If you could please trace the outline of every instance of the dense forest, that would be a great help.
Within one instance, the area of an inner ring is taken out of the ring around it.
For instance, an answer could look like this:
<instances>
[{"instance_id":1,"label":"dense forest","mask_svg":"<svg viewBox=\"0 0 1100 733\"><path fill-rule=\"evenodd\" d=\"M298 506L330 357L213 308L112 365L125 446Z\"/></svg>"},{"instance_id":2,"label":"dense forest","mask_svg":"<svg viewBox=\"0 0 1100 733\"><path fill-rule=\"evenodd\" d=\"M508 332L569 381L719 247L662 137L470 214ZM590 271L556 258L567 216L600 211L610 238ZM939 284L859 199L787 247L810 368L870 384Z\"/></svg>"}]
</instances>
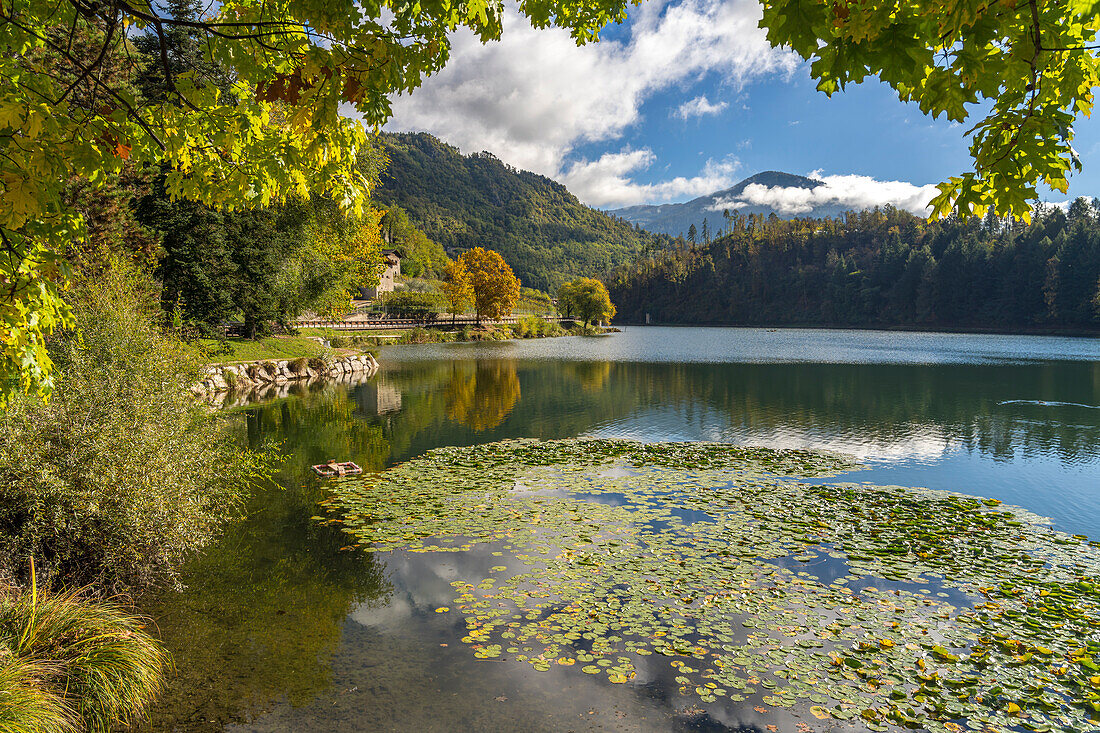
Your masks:
<instances>
[{"instance_id":1,"label":"dense forest","mask_svg":"<svg viewBox=\"0 0 1100 733\"><path fill-rule=\"evenodd\" d=\"M933 327L997 329L1100 329L1100 200L1077 199L1066 212L1056 207L1039 207L1030 223L993 217L928 221L891 207L847 214L838 218L782 220L772 217L734 215L723 221L717 238L690 244L681 239L671 247L612 273L608 284L621 321L677 323Z\"/></svg>"},{"instance_id":2,"label":"dense forest","mask_svg":"<svg viewBox=\"0 0 1100 733\"><path fill-rule=\"evenodd\" d=\"M559 285L578 276L610 271L669 240L584 205L562 185L537 174L512 168L489 153L466 155L426 133L410 134L383 134L379 140L390 162L373 197L382 206L399 206L408 212L409 219L431 239L450 249L464 250L480 246L498 250L525 286L551 292Z\"/></svg>"}]
</instances>

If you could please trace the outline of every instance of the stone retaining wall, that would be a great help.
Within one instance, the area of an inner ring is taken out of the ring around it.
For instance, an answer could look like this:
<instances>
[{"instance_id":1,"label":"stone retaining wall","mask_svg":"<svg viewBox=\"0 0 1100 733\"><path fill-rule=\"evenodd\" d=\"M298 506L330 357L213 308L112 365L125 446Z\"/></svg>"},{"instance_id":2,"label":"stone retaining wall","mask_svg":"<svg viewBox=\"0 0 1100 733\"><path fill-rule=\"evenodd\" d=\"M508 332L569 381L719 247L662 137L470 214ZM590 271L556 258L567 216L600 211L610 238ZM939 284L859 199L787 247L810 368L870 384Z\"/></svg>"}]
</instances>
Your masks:
<instances>
[{"instance_id":1,"label":"stone retaining wall","mask_svg":"<svg viewBox=\"0 0 1100 733\"><path fill-rule=\"evenodd\" d=\"M206 368L206 376L191 389L198 396L207 398L229 392L238 393L249 392L292 383L339 379L350 374L372 375L378 368L378 363L371 354L344 356L326 364L319 359L276 360L226 365L211 365Z\"/></svg>"}]
</instances>

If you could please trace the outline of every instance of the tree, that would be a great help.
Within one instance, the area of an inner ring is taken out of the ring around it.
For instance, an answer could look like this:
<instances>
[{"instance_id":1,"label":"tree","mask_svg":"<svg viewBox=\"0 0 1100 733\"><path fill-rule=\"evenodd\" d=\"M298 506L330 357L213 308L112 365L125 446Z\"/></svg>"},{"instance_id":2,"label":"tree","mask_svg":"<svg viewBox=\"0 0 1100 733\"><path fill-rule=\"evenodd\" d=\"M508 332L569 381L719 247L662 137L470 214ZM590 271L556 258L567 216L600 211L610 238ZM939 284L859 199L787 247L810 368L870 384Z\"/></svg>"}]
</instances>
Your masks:
<instances>
[{"instance_id":1,"label":"tree","mask_svg":"<svg viewBox=\"0 0 1100 733\"><path fill-rule=\"evenodd\" d=\"M509 315L520 293L520 283L502 257L494 251L478 247L463 253L461 259L466 269L478 325L482 318L494 319Z\"/></svg>"},{"instance_id":2,"label":"tree","mask_svg":"<svg viewBox=\"0 0 1100 733\"><path fill-rule=\"evenodd\" d=\"M578 278L559 288L559 309L570 315L575 313L579 317L587 324L595 322L609 322L614 317L616 310L610 299L606 286L599 280L592 278Z\"/></svg>"},{"instance_id":3,"label":"tree","mask_svg":"<svg viewBox=\"0 0 1100 733\"><path fill-rule=\"evenodd\" d=\"M448 263L445 269L444 276L441 287L447 304L447 311L452 314L452 325L454 325L456 314L465 312L473 296L468 273L463 259L459 258Z\"/></svg>"},{"instance_id":4,"label":"tree","mask_svg":"<svg viewBox=\"0 0 1100 733\"><path fill-rule=\"evenodd\" d=\"M295 257L280 264L277 283L281 309L280 317L287 321L307 309L328 318L343 318L352 308L352 295L362 288L376 285L385 266L382 256L382 243L379 220L383 213L369 206L364 209L362 216L355 216L341 211L336 203L327 198L314 196L309 203L309 214L305 237L296 251Z\"/></svg>"},{"instance_id":5,"label":"tree","mask_svg":"<svg viewBox=\"0 0 1100 733\"><path fill-rule=\"evenodd\" d=\"M328 194L345 209L361 214L369 187L356 167L357 153L369 144L362 123L341 113L351 108L368 124L378 129L390 116L392 95L410 92L447 62L453 30L462 25L486 43L502 35L502 3L361 3L311 0L273 5L245 0L224 0L200 18L183 19L188 3L177 0L170 15L154 4L90 3L80 0L30 0L0 5L0 321L0 399L16 388L46 396L52 387L51 362L44 343L47 333L74 320L61 295L70 273L63 255L68 242L85 237L83 218L62 203L66 183L76 177L101 186L127 162L161 168L169 195L229 210L269 206L292 195ZM579 8L573 0L550 0L519 7L535 27L562 26L579 44L594 40L605 23L626 19L626 0L601 0ZM225 71L220 77L206 77L195 56L176 52L172 34L186 28L201 41L202 61ZM144 31L149 49L159 49L152 62L133 52L134 37ZM158 63L163 97L149 91L148 62Z\"/></svg>"},{"instance_id":6,"label":"tree","mask_svg":"<svg viewBox=\"0 0 1100 733\"><path fill-rule=\"evenodd\" d=\"M573 285L573 281L561 284L557 291L557 311L562 317L569 318L573 317L576 312L576 303L574 298Z\"/></svg>"},{"instance_id":7,"label":"tree","mask_svg":"<svg viewBox=\"0 0 1100 733\"><path fill-rule=\"evenodd\" d=\"M154 273L163 285L162 301L166 311L176 308L205 335L218 335L226 321L241 319L249 339L268 332L268 324L282 319L287 310L280 291L280 270L283 263L296 257L307 238L306 227L308 212L305 206L275 206L251 211L225 212L191 201L173 201L162 190L142 200L137 208L139 221L163 234L162 245L165 252Z\"/></svg>"},{"instance_id":8,"label":"tree","mask_svg":"<svg viewBox=\"0 0 1100 733\"><path fill-rule=\"evenodd\" d=\"M982 215L987 209L1028 220L1040 183L1065 193L1069 171L1081 169L1081 160L1072 146L1075 119L1090 115L1100 77L1095 41L1100 25L1096 3L1086 0L1061 2L964 0L952 3L901 3L885 0L867 0L858 4L843 0L764 0L763 26L772 45L789 47L811 63L811 73L819 90L829 95L875 75L894 89L901 101L916 102L924 113L958 122L968 121L971 104L985 113L969 130L974 170L939 184L939 194L931 201L935 214Z\"/></svg>"}]
</instances>

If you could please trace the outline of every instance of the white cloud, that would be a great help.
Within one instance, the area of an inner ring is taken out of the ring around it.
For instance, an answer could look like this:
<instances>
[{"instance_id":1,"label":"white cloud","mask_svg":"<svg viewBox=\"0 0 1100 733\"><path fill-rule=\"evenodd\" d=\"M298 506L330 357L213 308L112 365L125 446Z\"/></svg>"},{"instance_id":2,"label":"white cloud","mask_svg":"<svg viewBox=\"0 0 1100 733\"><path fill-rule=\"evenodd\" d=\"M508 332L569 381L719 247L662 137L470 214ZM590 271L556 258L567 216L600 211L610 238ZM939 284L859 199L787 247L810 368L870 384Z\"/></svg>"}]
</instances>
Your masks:
<instances>
[{"instance_id":1,"label":"white cloud","mask_svg":"<svg viewBox=\"0 0 1100 733\"><path fill-rule=\"evenodd\" d=\"M708 160L699 175L692 177L677 177L652 184L641 184L633 181L630 175L646 169L657 159L650 149L631 150L627 148L618 153L607 153L593 161L583 160L573 163L558 178L577 196L593 206L608 208L633 205L653 201L666 201L686 196L693 197L701 196L731 186L740 167L740 162L731 155L719 161Z\"/></svg>"},{"instance_id":2,"label":"white cloud","mask_svg":"<svg viewBox=\"0 0 1100 733\"><path fill-rule=\"evenodd\" d=\"M429 131L466 152L489 150L508 163L563 180L567 172L590 170L605 159L569 165L566 160L579 143L613 141L640 120L642 103L659 91L687 86L713 73L732 94L753 80L774 74L789 75L799 63L792 53L771 48L758 24L761 10L756 0L684 0L675 4L662 0L653 0L631 8L631 26L625 38L579 46L561 29L533 29L511 4L506 8L502 41L484 45L466 30L454 33L450 63L415 92L394 99L394 116L386 129ZM613 158L603 165L612 176L624 164ZM611 184L589 187L594 192L605 191ZM672 191L686 185L669 182Z\"/></svg>"},{"instance_id":3,"label":"white cloud","mask_svg":"<svg viewBox=\"0 0 1100 733\"><path fill-rule=\"evenodd\" d=\"M700 117L710 115L716 115L728 107L728 102L711 103L704 94L680 105L673 114L683 120L687 120L692 117Z\"/></svg>"},{"instance_id":4,"label":"white cloud","mask_svg":"<svg viewBox=\"0 0 1100 733\"><path fill-rule=\"evenodd\" d=\"M903 181L880 181L867 176L855 175L822 176L816 170L810 176L823 182L813 189L794 187L767 187L761 184L749 184L740 195L727 200L719 200L709 208L714 210L743 208L748 205L767 206L783 215L792 216L809 213L816 207L830 205L856 210L861 210L890 204L918 215L928 215L931 211L929 203L938 192L934 184L919 186Z\"/></svg>"}]
</instances>

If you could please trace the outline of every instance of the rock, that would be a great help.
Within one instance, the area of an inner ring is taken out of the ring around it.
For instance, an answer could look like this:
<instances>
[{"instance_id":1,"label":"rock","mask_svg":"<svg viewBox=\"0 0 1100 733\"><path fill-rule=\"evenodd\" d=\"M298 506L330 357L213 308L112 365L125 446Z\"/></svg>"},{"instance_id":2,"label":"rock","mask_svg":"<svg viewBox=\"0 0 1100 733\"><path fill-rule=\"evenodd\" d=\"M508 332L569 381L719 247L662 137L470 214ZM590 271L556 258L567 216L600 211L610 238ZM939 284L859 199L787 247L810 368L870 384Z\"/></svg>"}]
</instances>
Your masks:
<instances>
[{"instance_id":1,"label":"rock","mask_svg":"<svg viewBox=\"0 0 1100 733\"><path fill-rule=\"evenodd\" d=\"M369 352L342 357L326 365L318 367L308 364L299 372L292 371L291 360L283 360L219 366L205 366L200 381L191 387L190 391L205 401L222 405L239 404L285 396L290 392L290 385L295 384L295 392L303 390L305 385L318 381L334 381L344 384L357 384L371 377L379 367L377 360Z\"/></svg>"}]
</instances>

